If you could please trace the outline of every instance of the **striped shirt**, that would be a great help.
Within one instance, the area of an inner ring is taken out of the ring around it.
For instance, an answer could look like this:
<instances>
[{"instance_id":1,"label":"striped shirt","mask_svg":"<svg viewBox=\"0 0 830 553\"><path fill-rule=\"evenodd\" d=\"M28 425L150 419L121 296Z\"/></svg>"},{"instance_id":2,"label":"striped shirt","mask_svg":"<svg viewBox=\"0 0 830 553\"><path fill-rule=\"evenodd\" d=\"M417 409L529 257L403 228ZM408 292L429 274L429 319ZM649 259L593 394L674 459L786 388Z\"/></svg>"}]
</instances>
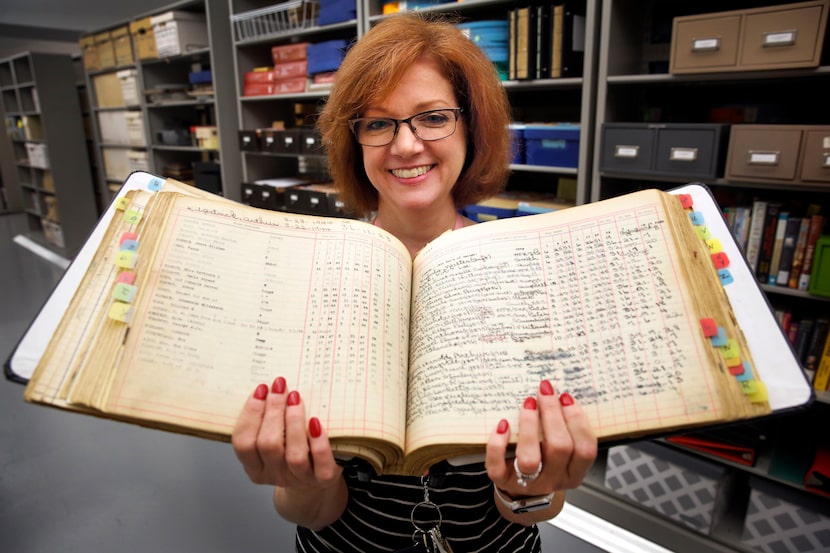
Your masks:
<instances>
[{"instance_id":1,"label":"striped shirt","mask_svg":"<svg viewBox=\"0 0 830 553\"><path fill-rule=\"evenodd\" d=\"M356 471L346 470L345 475L349 489L349 500L343 515L331 525L318 532L302 527L297 528L296 551L303 553L341 552L346 553L395 552L413 545L413 525L410 517L414 506L424 500L424 488L419 477L385 476L361 479ZM493 499L493 486L482 463L457 467L443 461L430 470L429 499L439 507L443 521L440 527L441 533L456 553L538 553L542 550L537 526L527 527L507 521L498 511Z\"/></svg>"}]
</instances>

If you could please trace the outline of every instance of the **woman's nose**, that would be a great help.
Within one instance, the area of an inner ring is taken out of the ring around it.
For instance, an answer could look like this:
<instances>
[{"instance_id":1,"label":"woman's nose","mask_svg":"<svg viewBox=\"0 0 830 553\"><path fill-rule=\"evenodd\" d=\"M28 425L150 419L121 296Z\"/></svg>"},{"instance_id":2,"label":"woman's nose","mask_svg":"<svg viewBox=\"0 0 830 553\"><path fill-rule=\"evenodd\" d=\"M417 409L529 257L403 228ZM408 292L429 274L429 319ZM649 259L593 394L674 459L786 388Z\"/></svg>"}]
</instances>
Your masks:
<instances>
[{"instance_id":1,"label":"woman's nose","mask_svg":"<svg viewBox=\"0 0 830 553\"><path fill-rule=\"evenodd\" d=\"M397 134L393 140L392 144L393 152L399 155L410 155L419 152L423 149L423 143L413 131L410 125L402 123L399 128Z\"/></svg>"}]
</instances>

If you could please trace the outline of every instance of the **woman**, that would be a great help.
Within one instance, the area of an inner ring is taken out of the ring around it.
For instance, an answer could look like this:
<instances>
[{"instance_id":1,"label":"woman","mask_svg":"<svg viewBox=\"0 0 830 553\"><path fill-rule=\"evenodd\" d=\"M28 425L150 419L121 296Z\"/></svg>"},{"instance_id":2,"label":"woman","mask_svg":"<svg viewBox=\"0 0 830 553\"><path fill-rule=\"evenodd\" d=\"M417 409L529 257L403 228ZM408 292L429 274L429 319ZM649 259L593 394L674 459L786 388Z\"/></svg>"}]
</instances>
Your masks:
<instances>
[{"instance_id":1,"label":"woman","mask_svg":"<svg viewBox=\"0 0 830 553\"><path fill-rule=\"evenodd\" d=\"M432 467L424 478L372 475L358 463L337 464L325 431L316 417L306 418L301 396L278 377L270 388L261 384L246 403L233 434L234 450L252 481L276 486L274 500L278 513L298 525L297 544L298 551L398 551L425 537L413 525L415 505L427 503L441 519L440 534L455 552L541 551L536 523L554 517L562 509L565 489L578 487L595 457L597 444L584 413L568 393L557 394L549 381L541 381L537 396L526 398L521 408L514 459L509 453L511 430L504 419L494 428L486 449L486 463L449 460ZM342 63L337 80L319 120L333 178L344 201L361 217L377 212L373 223L399 237L414 257L424 245L446 231L474 224L457 213L458 207L491 196L504 185L510 168L509 104L494 67L480 50L450 23L410 14L385 18L353 46Z\"/></svg>"}]
</instances>

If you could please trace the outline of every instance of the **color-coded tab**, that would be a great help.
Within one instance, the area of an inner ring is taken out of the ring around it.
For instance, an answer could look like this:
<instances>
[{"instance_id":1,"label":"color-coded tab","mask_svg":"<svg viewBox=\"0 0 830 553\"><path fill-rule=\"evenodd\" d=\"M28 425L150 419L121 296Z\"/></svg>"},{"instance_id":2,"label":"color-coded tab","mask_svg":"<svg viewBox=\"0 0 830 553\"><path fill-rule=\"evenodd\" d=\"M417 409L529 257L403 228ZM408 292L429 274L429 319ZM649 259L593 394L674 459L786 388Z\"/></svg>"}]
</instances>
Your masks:
<instances>
[{"instance_id":1,"label":"color-coded tab","mask_svg":"<svg viewBox=\"0 0 830 553\"><path fill-rule=\"evenodd\" d=\"M116 279L116 283L123 283L133 285L135 281L136 276L134 272L130 271L122 271L118 273Z\"/></svg>"},{"instance_id":2,"label":"color-coded tab","mask_svg":"<svg viewBox=\"0 0 830 553\"><path fill-rule=\"evenodd\" d=\"M132 269L135 267L137 260L137 256L136 252L131 251L127 250L119 251L115 258L115 265L120 268L125 269Z\"/></svg>"},{"instance_id":3,"label":"color-coded tab","mask_svg":"<svg viewBox=\"0 0 830 553\"><path fill-rule=\"evenodd\" d=\"M717 274L722 286L725 286L734 282L734 277L728 269L718 269Z\"/></svg>"},{"instance_id":4,"label":"color-coded tab","mask_svg":"<svg viewBox=\"0 0 830 553\"><path fill-rule=\"evenodd\" d=\"M727 367L731 375L736 376L740 376L744 374L744 368L739 358L737 364L731 363L729 362L734 360L727 360Z\"/></svg>"},{"instance_id":5,"label":"color-coded tab","mask_svg":"<svg viewBox=\"0 0 830 553\"><path fill-rule=\"evenodd\" d=\"M677 196L681 203L684 209L688 209L692 208L693 204L692 196L689 194L678 194Z\"/></svg>"},{"instance_id":6,"label":"color-coded tab","mask_svg":"<svg viewBox=\"0 0 830 553\"><path fill-rule=\"evenodd\" d=\"M712 255L711 257L715 266L715 268L719 270L729 266L730 262L728 257L725 252L719 252Z\"/></svg>"},{"instance_id":7,"label":"color-coded tab","mask_svg":"<svg viewBox=\"0 0 830 553\"><path fill-rule=\"evenodd\" d=\"M759 389L758 385L759 381L753 379L751 380L747 380L740 383L742 392L746 395L752 395L758 393Z\"/></svg>"},{"instance_id":8,"label":"color-coded tab","mask_svg":"<svg viewBox=\"0 0 830 553\"><path fill-rule=\"evenodd\" d=\"M742 363L742 370L741 374L735 376L738 382L742 382L754 379L754 374L751 365L748 361L744 360Z\"/></svg>"},{"instance_id":9,"label":"color-coded tab","mask_svg":"<svg viewBox=\"0 0 830 553\"><path fill-rule=\"evenodd\" d=\"M159 191L162 187L164 181L162 179L156 178L152 178L148 183L148 190L155 192Z\"/></svg>"},{"instance_id":10,"label":"color-coded tab","mask_svg":"<svg viewBox=\"0 0 830 553\"><path fill-rule=\"evenodd\" d=\"M705 242L710 253L711 254L722 252L723 250L722 244L720 240L716 238L707 238Z\"/></svg>"},{"instance_id":11,"label":"color-coded tab","mask_svg":"<svg viewBox=\"0 0 830 553\"><path fill-rule=\"evenodd\" d=\"M738 341L731 338L727 340L726 346L722 346L722 351L724 358L740 358L740 347Z\"/></svg>"},{"instance_id":12,"label":"color-coded tab","mask_svg":"<svg viewBox=\"0 0 830 553\"><path fill-rule=\"evenodd\" d=\"M137 290L136 286L124 283L117 283L113 290L112 297L113 299L128 303L131 303L135 297Z\"/></svg>"},{"instance_id":13,"label":"color-coded tab","mask_svg":"<svg viewBox=\"0 0 830 553\"><path fill-rule=\"evenodd\" d=\"M121 243L121 250L126 251L137 251L138 245L138 240L126 240Z\"/></svg>"},{"instance_id":14,"label":"color-coded tab","mask_svg":"<svg viewBox=\"0 0 830 553\"><path fill-rule=\"evenodd\" d=\"M721 347L727 345L727 337L725 329L721 326L718 326L716 335L712 336L710 339L712 345L716 347Z\"/></svg>"},{"instance_id":15,"label":"color-coded tab","mask_svg":"<svg viewBox=\"0 0 830 553\"><path fill-rule=\"evenodd\" d=\"M108 317L113 320L125 323L130 323L134 312L133 307L129 304L117 301L114 301L108 312Z\"/></svg>"},{"instance_id":16,"label":"color-coded tab","mask_svg":"<svg viewBox=\"0 0 830 553\"><path fill-rule=\"evenodd\" d=\"M123 220L125 223L132 224L136 224L140 221L141 217L141 211L134 209L129 209L125 211Z\"/></svg>"},{"instance_id":17,"label":"color-coded tab","mask_svg":"<svg viewBox=\"0 0 830 553\"><path fill-rule=\"evenodd\" d=\"M701 240L706 240L711 237L711 232L708 226L695 226L694 229L698 238L703 239Z\"/></svg>"},{"instance_id":18,"label":"color-coded tab","mask_svg":"<svg viewBox=\"0 0 830 553\"><path fill-rule=\"evenodd\" d=\"M698 226L702 226L706 223L703 214L699 211L693 211L688 214L693 225Z\"/></svg>"},{"instance_id":19,"label":"color-coded tab","mask_svg":"<svg viewBox=\"0 0 830 553\"><path fill-rule=\"evenodd\" d=\"M754 383L753 390L751 393L747 393L748 398L751 402L756 403L760 403L767 402L769 398L767 389L765 385L762 381L758 380L749 381Z\"/></svg>"},{"instance_id":20,"label":"color-coded tab","mask_svg":"<svg viewBox=\"0 0 830 553\"><path fill-rule=\"evenodd\" d=\"M703 318L699 320L703 331L704 337L710 338L717 335L718 329L716 322L711 318Z\"/></svg>"},{"instance_id":21,"label":"color-coded tab","mask_svg":"<svg viewBox=\"0 0 830 553\"><path fill-rule=\"evenodd\" d=\"M119 245L122 245L125 241L130 240L137 240L138 238L138 234L134 232L124 232L121 236L119 240Z\"/></svg>"},{"instance_id":22,"label":"color-coded tab","mask_svg":"<svg viewBox=\"0 0 830 553\"><path fill-rule=\"evenodd\" d=\"M116 210L120 211L124 211L127 207L129 204L129 200L126 196L122 196L115 201L114 206Z\"/></svg>"}]
</instances>

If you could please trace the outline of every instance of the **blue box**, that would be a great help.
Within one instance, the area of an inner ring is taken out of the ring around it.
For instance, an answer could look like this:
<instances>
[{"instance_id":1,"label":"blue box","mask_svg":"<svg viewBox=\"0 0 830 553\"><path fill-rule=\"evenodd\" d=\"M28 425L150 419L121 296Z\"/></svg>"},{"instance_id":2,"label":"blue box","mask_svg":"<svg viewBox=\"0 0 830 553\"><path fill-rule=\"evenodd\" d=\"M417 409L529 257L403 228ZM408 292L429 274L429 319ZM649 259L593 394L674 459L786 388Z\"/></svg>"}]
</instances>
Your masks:
<instances>
[{"instance_id":1,"label":"blue box","mask_svg":"<svg viewBox=\"0 0 830 553\"><path fill-rule=\"evenodd\" d=\"M524 136L525 125L513 123L509 125L511 140L512 155L511 164L525 164L526 160Z\"/></svg>"},{"instance_id":2,"label":"blue box","mask_svg":"<svg viewBox=\"0 0 830 553\"><path fill-rule=\"evenodd\" d=\"M319 43L309 44L307 47L307 71L309 75L334 71L338 70L349 44L349 41L338 39Z\"/></svg>"},{"instance_id":3,"label":"blue box","mask_svg":"<svg viewBox=\"0 0 830 553\"><path fill-rule=\"evenodd\" d=\"M578 164L580 135L580 126L575 124L557 124L553 125L527 125L524 130L524 140L526 147L526 164L533 165L576 168Z\"/></svg>"},{"instance_id":4,"label":"blue box","mask_svg":"<svg viewBox=\"0 0 830 553\"><path fill-rule=\"evenodd\" d=\"M318 25L321 26L352 20L356 18L356 0L320 0L319 5L319 10Z\"/></svg>"}]
</instances>

